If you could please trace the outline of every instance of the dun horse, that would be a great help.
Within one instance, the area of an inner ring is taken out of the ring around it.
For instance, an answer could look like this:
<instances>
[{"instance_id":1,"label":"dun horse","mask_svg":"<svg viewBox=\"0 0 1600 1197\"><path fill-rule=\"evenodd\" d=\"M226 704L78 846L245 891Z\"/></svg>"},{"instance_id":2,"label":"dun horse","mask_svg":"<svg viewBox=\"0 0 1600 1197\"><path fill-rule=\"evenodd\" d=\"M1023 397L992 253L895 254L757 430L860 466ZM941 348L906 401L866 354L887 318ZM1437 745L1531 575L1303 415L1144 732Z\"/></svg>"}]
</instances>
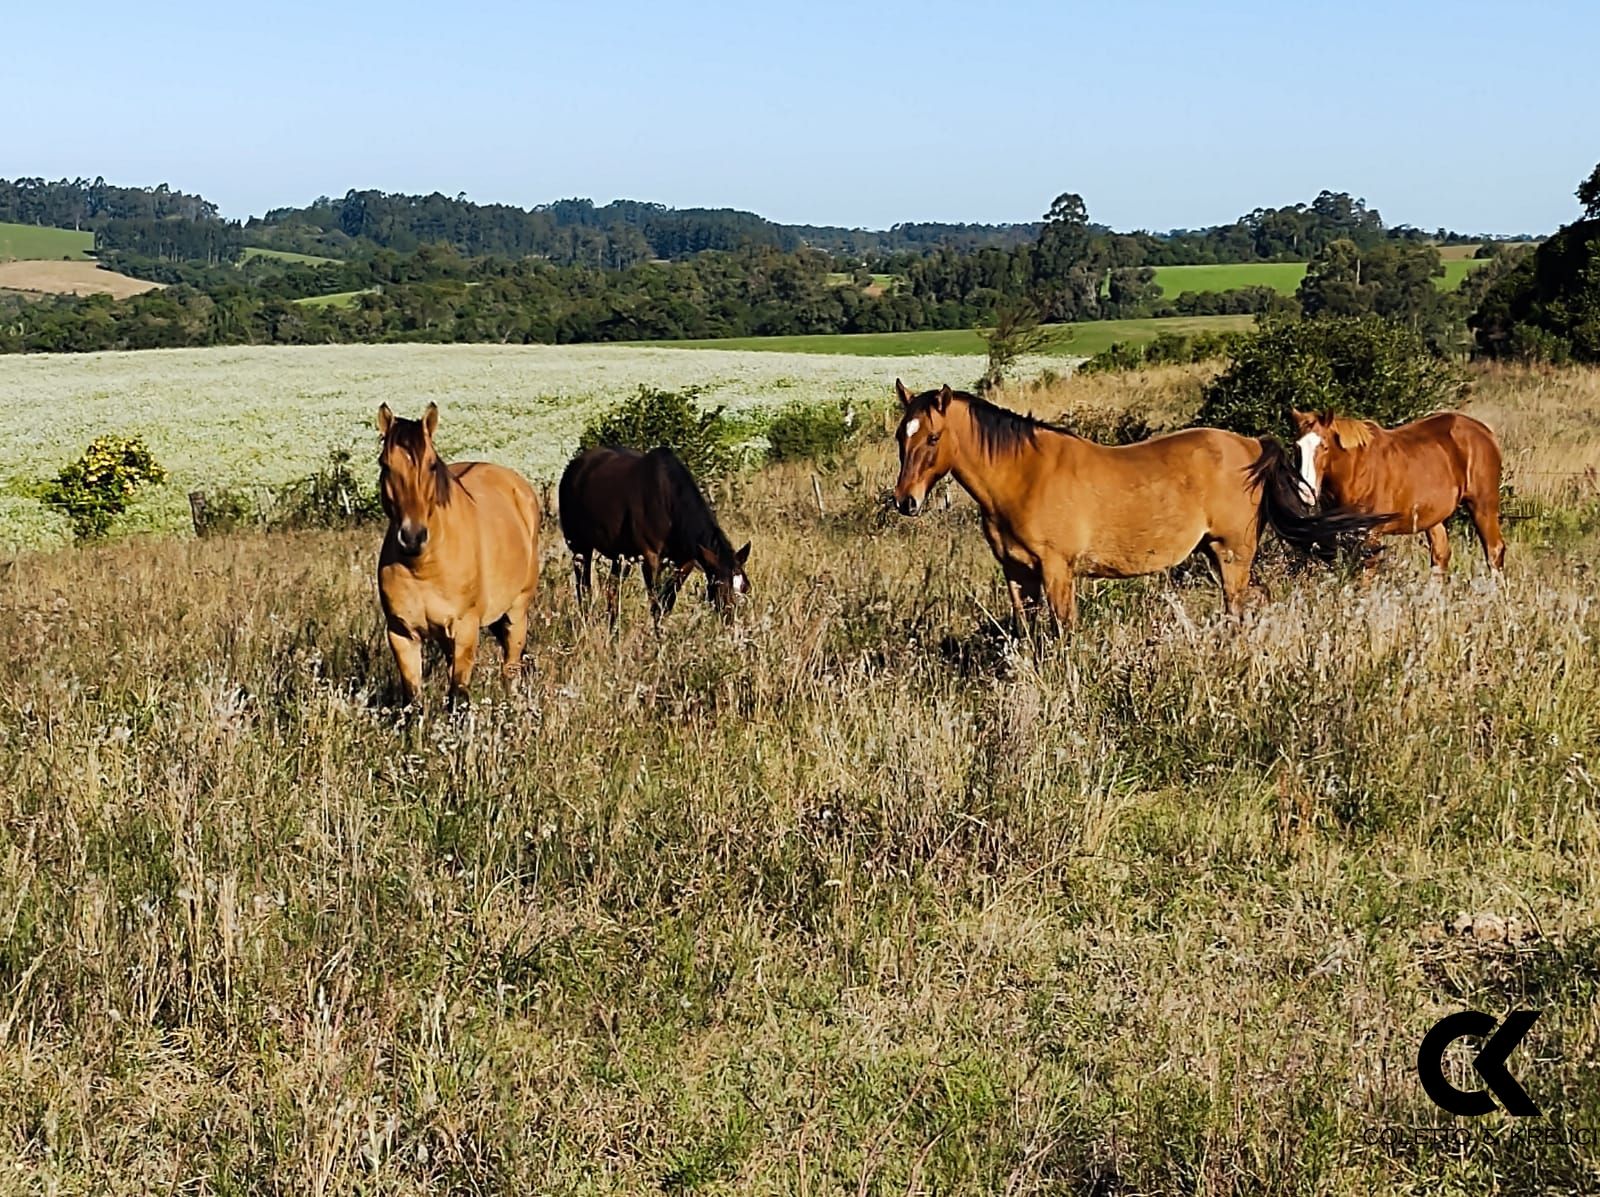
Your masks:
<instances>
[{"instance_id":1,"label":"dun horse","mask_svg":"<svg viewBox=\"0 0 1600 1197\"><path fill-rule=\"evenodd\" d=\"M1247 588L1263 522L1302 550L1326 556L1340 534L1367 531L1374 519L1339 511L1316 513L1299 497L1299 479L1282 445L1216 429L1187 429L1126 446L1104 447L1061 428L995 406L975 396L946 387L912 396L898 379L895 390L905 410L897 432L901 467L894 497L902 514L917 515L932 483L950 473L979 504L986 538L1008 582L1012 606L1019 623L1038 609L1042 594L1057 621L1071 626L1076 618L1076 584L1079 577L1127 577L1167 569L1203 547L1219 570L1225 610L1236 610Z\"/></svg>"},{"instance_id":2,"label":"dun horse","mask_svg":"<svg viewBox=\"0 0 1600 1197\"><path fill-rule=\"evenodd\" d=\"M708 601L725 613L750 590L745 567L751 544L735 551L687 467L668 449L658 448L646 453L607 446L582 452L569 463L559 483L559 516L564 537L573 557L574 582L580 607L586 605L591 587L592 559L596 554L611 561L611 583L607 598L609 618L616 622L619 581L633 558L640 559L655 621L673 609L678 589L697 566L706 573Z\"/></svg>"},{"instance_id":3,"label":"dun horse","mask_svg":"<svg viewBox=\"0 0 1600 1197\"><path fill-rule=\"evenodd\" d=\"M531 484L510 469L483 462L443 463L433 446L439 408L431 403L421 421L396 418L386 404L380 407L377 424L383 436L380 464L380 495L389 523L379 557L379 591L389 639L408 701L416 701L421 692L423 640L443 640L451 655L449 692L452 700L465 696L473 669L481 626L488 626L504 652L504 676L509 680L517 674L527 632L529 607L538 587L539 504Z\"/></svg>"},{"instance_id":4,"label":"dun horse","mask_svg":"<svg viewBox=\"0 0 1600 1197\"><path fill-rule=\"evenodd\" d=\"M1373 422L1294 411L1302 474L1308 497L1368 513L1393 513L1371 528L1370 537L1422 533L1428 547L1435 572L1446 573L1452 555L1444 522L1462 505L1468 509L1490 569L1501 570L1506 548L1498 525L1502 455L1493 431L1476 419L1457 413L1437 413L1388 431Z\"/></svg>"}]
</instances>

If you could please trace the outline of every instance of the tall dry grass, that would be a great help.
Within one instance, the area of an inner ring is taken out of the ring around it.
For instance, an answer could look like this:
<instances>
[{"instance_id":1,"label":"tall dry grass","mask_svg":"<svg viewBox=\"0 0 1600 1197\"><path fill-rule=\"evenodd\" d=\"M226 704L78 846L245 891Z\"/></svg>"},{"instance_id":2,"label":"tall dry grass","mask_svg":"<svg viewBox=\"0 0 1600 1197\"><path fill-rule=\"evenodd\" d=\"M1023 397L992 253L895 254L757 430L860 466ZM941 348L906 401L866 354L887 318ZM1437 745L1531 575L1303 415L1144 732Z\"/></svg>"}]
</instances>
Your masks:
<instances>
[{"instance_id":1,"label":"tall dry grass","mask_svg":"<svg viewBox=\"0 0 1600 1197\"><path fill-rule=\"evenodd\" d=\"M1597 1152L1562 1138L1600 1115L1596 992L1600 979L1600 667L1591 528L1515 537L1503 585L1488 587L1471 557L1444 589L1402 553L1367 592L1330 573L1273 579L1276 599L1237 623L1220 617L1214 588L1159 578L1093 587L1076 640L1028 649L991 634L1005 598L965 503L907 522L881 510L890 452L881 443L822 480L822 514L803 469L769 470L723 498L730 533L753 536L755 597L730 628L687 600L657 638L634 582L620 635L578 618L554 543L523 684L507 693L485 669L468 713L400 713L376 613L372 533L134 542L12 561L0 575L0 1007L0 1174L8 1187L59 1192L726 1192L1305 1193L1582 1191L1597 1185ZM1544 1010L1513 1066L1545 1110L1540 1138L1433 1147L1385 1141L1385 1127L1444 1124L1411 1073L1420 1035L1450 1009Z\"/></svg>"}]
</instances>

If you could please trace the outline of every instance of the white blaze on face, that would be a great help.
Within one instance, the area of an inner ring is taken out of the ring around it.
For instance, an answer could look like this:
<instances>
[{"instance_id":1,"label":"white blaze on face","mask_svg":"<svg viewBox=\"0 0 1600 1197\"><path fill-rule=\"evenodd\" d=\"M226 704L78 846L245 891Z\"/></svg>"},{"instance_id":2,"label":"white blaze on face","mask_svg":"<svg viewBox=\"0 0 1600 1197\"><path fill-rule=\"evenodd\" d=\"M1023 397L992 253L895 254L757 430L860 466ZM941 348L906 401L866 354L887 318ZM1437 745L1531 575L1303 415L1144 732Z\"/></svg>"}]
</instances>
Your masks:
<instances>
[{"instance_id":1,"label":"white blaze on face","mask_svg":"<svg viewBox=\"0 0 1600 1197\"><path fill-rule=\"evenodd\" d=\"M739 594L743 594L747 587L747 577L741 572L735 574L733 578L732 585L735 592Z\"/></svg>"},{"instance_id":2,"label":"white blaze on face","mask_svg":"<svg viewBox=\"0 0 1600 1197\"><path fill-rule=\"evenodd\" d=\"M917 432L920 426L920 422L916 417L907 422L905 429L905 435L908 440L912 436Z\"/></svg>"},{"instance_id":3,"label":"white blaze on face","mask_svg":"<svg viewBox=\"0 0 1600 1197\"><path fill-rule=\"evenodd\" d=\"M1307 502L1314 505L1318 496L1318 479L1315 457L1316 451L1321 443L1321 436L1313 431L1302 436L1297 443L1300 456L1300 468L1303 491Z\"/></svg>"}]
</instances>

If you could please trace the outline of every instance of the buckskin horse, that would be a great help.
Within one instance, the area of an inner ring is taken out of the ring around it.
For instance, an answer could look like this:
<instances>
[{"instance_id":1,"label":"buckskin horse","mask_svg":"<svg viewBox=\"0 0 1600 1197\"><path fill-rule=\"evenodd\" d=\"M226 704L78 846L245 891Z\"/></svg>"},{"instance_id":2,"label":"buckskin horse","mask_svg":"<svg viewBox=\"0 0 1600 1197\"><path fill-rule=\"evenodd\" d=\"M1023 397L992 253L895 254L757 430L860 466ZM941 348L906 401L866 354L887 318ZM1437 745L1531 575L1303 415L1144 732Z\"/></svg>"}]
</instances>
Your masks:
<instances>
[{"instance_id":1,"label":"buckskin horse","mask_svg":"<svg viewBox=\"0 0 1600 1197\"><path fill-rule=\"evenodd\" d=\"M1451 554L1445 523L1461 506L1468 510L1490 570L1501 570L1506 547L1499 526L1502 455L1494 433L1480 421L1457 412L1436 413L1388 431L1371 421L1337 417L1332 412L1311 413L1291 411L1299 439L1300 464L1307 497L1358 511L1391 513L1369 531L1370 538L1421 533L1428 547L1434 571L1447 573Z\"/></svg>"},{"instance_id":2,"label":"buckskin horse","mask_svg":"<svg viewBox=\"0 0 1600 1197\"><path fill-rule=\"evenodd\" d=\"M688 467L669 449L657 448L645 453L618 447L598 447L579 453L565 468L558 489L559 517L564 538L573 556L574 583L580 609L590 596L592 560L596 554L611 561L611 583L607 595L608 618L616 623L619 582L633 559L640 560L654 622L673 609L679 588L697 566L705 572L708 601L725 614L751 590L745 568L751 544L734 551Z\"/></svg>"},{"instance_id":3,"label":"buckskin horse","mask_svg":"<svg viewBox=\"0 0 1600 1197\"><path fill-rule=\"evenodd\" d=\"M389 522L380 553L378 575L380 600L392 649L408 702L415 702L421 694L424 640L443 640L451 657L449 696L453 702L466 696L482 626L488 626L504 652L503 674L508 681L517 675L527 632L529 608L538 586L539 502L530 483L512 470L485 462L444 463L433 446L439 408L430 402L422 421L397 418L385 403L379 410L377 423L383 439L380 455L380 495Z\"/></svg>"},{"instance_id":4,"label":"buckskin horse","mask_svg":"<svg viewBox=\"0 0 1600 1197\"><path fill-rule=\"evenodd\" d=\"M1303 551L1327 558L1342 535L1367 532L1376 518L1340 510L1314 511L1299 495L1299 478L1284 447L1270 437L1258 439L1212 428L1187 429L1124 446L1104 446L1075 435L1070 430L1000 408L974 395L944 387L913 395L896 379L903 414L897 432L901 467L894 495L902 514L918 514L931 484L950 473L980 506L985 537L1007 580L1013 611L1020 625L1039 609L1041 594L1058 624L1075 625L1078 577L1128 577L1167 569L1204 547L1219 571L1225 611L1236 611L1247 588L1263 523Z\"/></svg>"}]
</instances>

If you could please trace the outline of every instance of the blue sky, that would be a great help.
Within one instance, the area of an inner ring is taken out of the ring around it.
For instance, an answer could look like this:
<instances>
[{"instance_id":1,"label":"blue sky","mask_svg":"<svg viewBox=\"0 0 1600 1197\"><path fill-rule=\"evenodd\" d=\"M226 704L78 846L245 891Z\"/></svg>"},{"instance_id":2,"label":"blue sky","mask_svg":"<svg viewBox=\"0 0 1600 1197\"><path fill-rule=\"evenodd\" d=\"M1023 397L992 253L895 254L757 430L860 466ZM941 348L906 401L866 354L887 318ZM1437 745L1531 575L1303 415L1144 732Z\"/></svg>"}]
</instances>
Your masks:
<instances>
[{"instance_id":1,"label":"blue sky","mask_svg":"<svg viewBox=\"0 0 1600 1197\"><path fill-rule=\"evenodd\" d=\"M1092 218L1124 229L1211 225L1258 206L1308 200L1322 187L1364 195L1390 222L1482 232L1548 231L1578 214L1572 191L1600 158L1599 5L1580 3L1122 3L759 3L414 3L108 4L12 5L0 54L0 81L10 109L0 150L0 176L101 174L119 184L164 182L209 196L235 217L355 188L442 192L525 205L571 196L746 208L778 220L880 227L902 220L1035 220L1062 190L1083 194Z\"/></svg>"}]
</instances>

